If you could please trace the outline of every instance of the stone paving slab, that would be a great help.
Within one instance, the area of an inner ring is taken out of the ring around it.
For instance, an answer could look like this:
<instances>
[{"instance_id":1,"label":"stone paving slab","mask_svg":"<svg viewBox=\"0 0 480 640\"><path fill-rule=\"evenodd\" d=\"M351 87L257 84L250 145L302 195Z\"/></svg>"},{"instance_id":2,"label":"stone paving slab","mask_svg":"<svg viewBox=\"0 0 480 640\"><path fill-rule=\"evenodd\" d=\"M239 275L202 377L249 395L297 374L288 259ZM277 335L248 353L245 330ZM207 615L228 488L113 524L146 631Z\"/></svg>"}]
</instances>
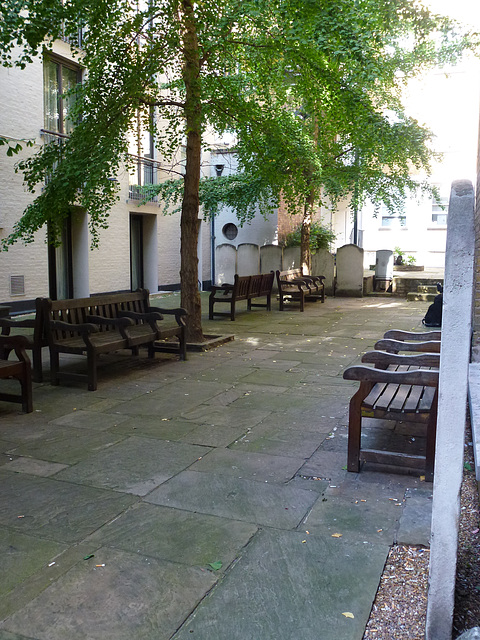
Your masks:
<instances>
[{"instance_id":1,"label":"stone paving slab","mask_svg":"<svg viewBox=\"0 0 480 640\"><path fill-rule=\"evenodd\" d=\"M48 540L44 540L0 527L0 572L2 577L0 581L0 598L9 592L16 586L46 565L56 556L65 549L66 545Z\"/></svg>"},{"instance_id":2,"label":"stone paving slab","mask_svg":"<svg viewBox=\"0 0 480 640\"><path fill-rule=\"evenodd\" d=\"M191 465L197 459L209 451L208 449L183 443L170 442L148 438L131 437L103 451L94 453L87 459L57 474L56 479L65 481L102 488L113 489L120 492L130 493L143 496L151 491L177 473Z\"/></svg>"},{"instance_id":3,"label":"stone paving slab","mask_svg":"<svg viewBox=\"0 0 480 640\"><path fill-rule=\"evenodd\" d=\"M316 493L294 488L244 479L233 478L229 476L185 471L149 494L144 500L150 503L238 520L273 527L291 529L297 526L310 509L318 497Z\"/></svg>"},{"instance_id":4,"label":"stone paving slab","mask_svg":"<svg viewBox=\"0 0 480 640\"><path fill-rule=\"evenodd\" d=\"M38 437L18 445L12 445L6 450L11 454L35 458L40 456L44 460L70 465L75 463L87 457L93 452L107 448L122 440L126 436L100 431L94 431L87 429L74 429L58 426L49 430L45 430L43 439Z\"/></svg>"},{"instance_id":5,"label":"stone paving slab","mask_svg":"<svg viewBox=\"0 0 480 640\"><path fill-rule=\"evenodd\" d=\"M74 411L54 420L50 421L54 425L65 426L71 428L87 428L93 430L103 431L116 426L120 423L128 419L128 416L117 415L107 415L92 411L78 410L80 411Z\"/></svg>"},{"instance_id":6,"label":"stone paving slab","mask_svg":"<svg viewBox=\"0 0 480 640\"><path fill-rule=\"evenodd\" d=\"M138 553L140 548L143 554L159 559L187 565L208 568L209 563L222 562L222 572L231 564L243 547L247 545L258 529L257 525L243 522L149 504L139 503L111 522L102 527L87 539L87 544L112 547Z\"/></svg>"},{"instance_id":7,"label":"stone paving slab","mask_svg":"<svg viewBox=\"0 0 480 640\"><path fill-rule=\"evenodd\" d=\"M27 457L17 457L5 465L4 466L4 470L27 474L36 476L45 477L53 476L63 469L67 468L67 465L39 460Z\"/></svg>"},{"instance_id":8,"label":"stone paving slab","mask_svg":"<svg viewBox=\"0 0 480 640\"><path fill-rule=\"evenodd\" d=\"M78 542L95 530L105 522L113 518L133 503L134 499L130 496L88 487L84 487L48 478L42 478L18 474L9 474L1 470L0 475L2 490L0 494L0 525L31 535L35 534L59 542Z\"/></svg>"},{"instance_id":9,"label":"stone paving slab","mask_svg":"<svg viewBox=\"0 0 480 640\"><path fill-rule=\"evenodd\" d=\"M405 507L400 519L400 525L397 534L397 543L405 545L423 546L430 547L430 535L432 512L432 505L433 487L432 483L425 483L425 488L408 488L406 494Z\"/></svg>"},{"instance_id":10,"label":"stone paving slab","mask_svg":"<svg viewBox=\"0 0 480 640\"><path fill-rule=\"evenodd\" d=\"M264 530L259 533L222 583L211 592L180 631L173 636L174 640L193 638L204 640L321 640L361 640L389 547L384 544L363 543L358 541L346 543L340 539L295 532ZM344 617L345 612L351 613L354 617Z\"/></svg>"},{"instance_id":11,"label":"stone paving slab","mask_svg":"<svg viewBox=\"0 0 480 640\"><path fill-rule=\"evenodd\" d=\"M247 407L235 401L226 406L213 406L210 404L200 404L194 408L183 412L182 417L187 420L197 424L207 424L211 426L225 426L238 428L245 430L257 424L269 414L271 410L263 407L263 402L259 402L258 406L251 402Z\"/></svg>"},{"instance_id":12,"label":"stone paving slab","mask_svg":"<svg viewBox=\"0 0 480 640\"><path fill-rule=\"evenodd\" d=\"M253 453L229 449L215 449L204 456L189 468L193 471L206 472L217 474L228 475L239 478L247 478L261 482L286 483L291 479L305 461L301 458L284 457Z\"/></svg>"},{"instance_id":13,"label":"stone paving slab","mask_svg":"<svg viewBox=\"0 0 480 640\"><path fill-rule=\"evenodd\" d=\"M298 429L283 429L279 428L275 429L273 421L264 425L262 424L258 425L251 431L234 443L230 445L231 449L247 452L269 454L269 455L291 457L304 460L310 457L317 449L326 436L327 432L312 432L302 431Z\"/></svg>"},{"instance_id":14,"label":"stone paving slab","mask_svg":"<svg viewBox=\"0 0 480 640\"><path fill-rule=\"evenodd\" d=\"M230 385L226 383L223 388L218 382L202 382L186 380L179 384L171 383L159 390L124 403L119 408L120 413L127 415L139 415L165 417L177 417L189 408L193 409L198 404L221 393L223 390L228 389Z\"/></svg>"},{"instance_id":15,"label":"stone paving slab","mask_svg":"<svg viewBox=\"0 0 480 640\"><path fill-rule=\"evenodd\" d=\"M361 540L373 542L381 542L390 545L394 543L399 521L402 514L403 500L403 495L399 496L398 500L391 500L391 492L380 485L367 485L355 483L337 485L330 484L325 491L321 500L317 500L304 525L313 533L324 532L328 535L338 534L346 540Z\"/></svg>"},{"instance_id":16,"label":"stone paving slab","mask_svg":"<svg viewBox=\"0 0 480 640\"><path fill-rule=\"evenodd\" d=\"M146 556L109 549L100 549L90 561L77 564L19 612L14 614L3 623L0 628L40 640L129 640L168 640L188 614L217 581L212 573L174 563L170 563Z\"/></svg>"}]
</instances>

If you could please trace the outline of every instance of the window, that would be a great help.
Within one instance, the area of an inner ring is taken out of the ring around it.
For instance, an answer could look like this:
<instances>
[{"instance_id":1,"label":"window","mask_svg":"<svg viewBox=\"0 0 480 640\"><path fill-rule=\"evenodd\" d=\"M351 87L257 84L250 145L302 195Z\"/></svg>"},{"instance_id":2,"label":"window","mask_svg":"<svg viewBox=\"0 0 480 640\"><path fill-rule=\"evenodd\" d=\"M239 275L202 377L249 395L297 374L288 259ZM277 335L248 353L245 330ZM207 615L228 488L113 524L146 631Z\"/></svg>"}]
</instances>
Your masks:
<instances>
[{"instance_id":1,"label":"window","mask_svg":"<svg viewBox=\"0 0 480 640\"><path fill-rule=\"evenodd\" d=\"M74 121L68 116L75 101L75 94L65 95L68 92L74 89L81 81L81 69L73 64L53 57L44 57L44 129L48 132L63 135L68 135L73 131Z\"/></svg>"},{"instance_id":2,"label":"window","mask_svg":"<svg viewBox=\"0 0 480 640\"><path fill-rule=\"evenodd\" d=\"M406 217L404 214L396 212L397 213L392 213L385 204L382 204L380 208L379 214L381 218L381 226L384 228L397 227L406 227Z\"/></svg>"},{"instance_id":3,"label":"window","mask_svg":"<svg viewBox=\"0 0 480 640\"><path fill-rule=\"evenodd\" d=\"M437 226L446 226L447 224L448 207L449 201L449 197L443 197L437 198L433 197L432 202L432 223Z\"/></svg>"},{"instance_id":4,"label":"window","mask_svg":"<svg viewBox=\"0 0 480 640\"><path fill-rule=\"evenodd\" d=\"M396 222L398 221L400 227L406 227L406 216L387 214L389 215L382 215L382 227L391 227L396 226Z\"/></svg>"},{"instance_id":5,"label":"window","mask_svg":"<svg viewBox=\"0 0 480 640\"><path fill-rule=\"evenodd\" d=\"M236 225L232 223L225 224L222 230L223 235L229 240L233 240L237 237L238 233L238 229Z\"/></svg>"}]
</instances>

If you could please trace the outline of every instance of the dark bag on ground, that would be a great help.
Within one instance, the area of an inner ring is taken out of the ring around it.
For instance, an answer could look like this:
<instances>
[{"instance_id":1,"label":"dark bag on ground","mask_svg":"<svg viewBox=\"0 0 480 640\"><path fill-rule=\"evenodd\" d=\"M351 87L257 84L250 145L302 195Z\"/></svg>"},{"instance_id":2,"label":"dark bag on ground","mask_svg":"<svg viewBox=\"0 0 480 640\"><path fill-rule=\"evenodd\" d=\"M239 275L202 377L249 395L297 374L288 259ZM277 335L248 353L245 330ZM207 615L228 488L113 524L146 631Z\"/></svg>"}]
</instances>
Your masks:
<instances>
[{"instance_id":1,"label":"dark bag on ground","mask_svg":"<svg viewBox=\"0 0 480 640\"><path fill-rule=\"evenodd\" d=\"M426 327L441 327L442 321L442 316L443 294L441 293L435 297L434 301L429 307L425 316L422 321Z\"/></svg>"}]
</instances>

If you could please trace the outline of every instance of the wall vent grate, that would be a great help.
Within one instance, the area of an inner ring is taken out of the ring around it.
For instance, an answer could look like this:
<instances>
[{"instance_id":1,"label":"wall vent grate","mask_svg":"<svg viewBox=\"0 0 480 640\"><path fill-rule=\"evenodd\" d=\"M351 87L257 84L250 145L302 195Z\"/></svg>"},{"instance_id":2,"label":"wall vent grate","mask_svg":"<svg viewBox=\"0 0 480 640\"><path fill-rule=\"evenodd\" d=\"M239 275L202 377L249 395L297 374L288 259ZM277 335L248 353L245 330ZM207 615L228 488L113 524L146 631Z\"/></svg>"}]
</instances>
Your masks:
<instances>
[{"instance_id":1,"label":"wall vent grate","mask_svg":"<svg viewBox=\"0 0 480 640\"><path fill-rule=\"evenodd\" d=\"M24 275L10 275L10 295L14 296L25 295L25 279Z\"/></svg>"}]
</instances>

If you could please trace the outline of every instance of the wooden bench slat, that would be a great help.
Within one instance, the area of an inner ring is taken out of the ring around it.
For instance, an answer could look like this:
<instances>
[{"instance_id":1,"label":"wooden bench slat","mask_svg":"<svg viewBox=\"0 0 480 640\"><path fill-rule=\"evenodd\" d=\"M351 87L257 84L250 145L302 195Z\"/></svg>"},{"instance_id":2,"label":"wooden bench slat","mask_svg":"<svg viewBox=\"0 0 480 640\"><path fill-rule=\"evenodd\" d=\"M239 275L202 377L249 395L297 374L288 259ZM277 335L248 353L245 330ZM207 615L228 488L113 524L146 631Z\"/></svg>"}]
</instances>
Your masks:
<instances>
[{"instance_id":1,"label":"wooden bench slat","mask_svg":"<svg viewBox=\"0 0 480 640\"><path fill-rule=\"evenodd\" d=\"M423 394L418 406L418 411L421 412L426 411L430 411L434 398L436 392L436 388L432 387L425 387L423 390Z\"/></svg>"},{"instance_id":2,"label":"wooden bench slat","mask_svg":"<svg viewBox=\"0 0 480 640\"><path fill-rule=\"evenodd\" d=\"M411 385L400 385L389 406L388 409L392 411L402 411L406 402L411 389Z\"/></svg>"},{"instance_id":3,"label":"wooden bench slat","mask_svg":"<svg viewBox=\"0 0 480 640\"><path fill-rule=\"evenodd\" d=\"M404 406L404 411L409 412L418 412L418 406L420 399L423 395L424 387L416 385L411 387L410 393Z\"/></svg>"}]
</instances>

